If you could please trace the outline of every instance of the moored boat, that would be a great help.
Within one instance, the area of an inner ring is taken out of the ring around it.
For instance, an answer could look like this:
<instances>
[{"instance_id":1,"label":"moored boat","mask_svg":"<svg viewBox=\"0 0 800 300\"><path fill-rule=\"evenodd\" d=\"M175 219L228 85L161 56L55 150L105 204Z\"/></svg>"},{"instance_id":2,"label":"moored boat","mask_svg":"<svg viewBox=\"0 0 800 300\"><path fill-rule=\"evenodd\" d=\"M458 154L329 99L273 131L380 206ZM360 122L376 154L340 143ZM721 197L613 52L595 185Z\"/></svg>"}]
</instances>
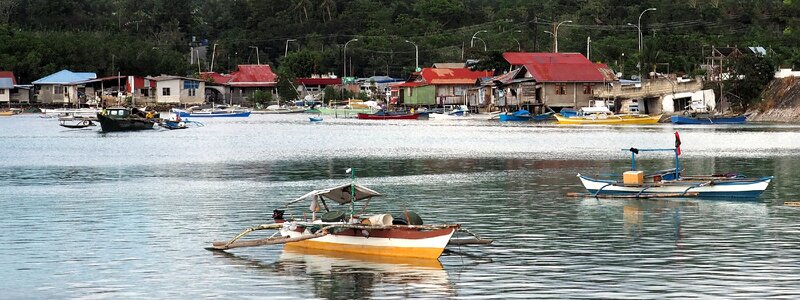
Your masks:
<instances>
[{"instance_id":1,"label":"moored boat","mask_svg":"<svg viewBox=\"0 0 800 300\"><path fill-rule=\"evenodd\" d=\"M190 111L173 108L171 112L178 114L181 118L194 117L249 117L251 113L250 111L226 110L210 110Z\"/></svg>"},{"instance_id":2,"label":"moored boat","mask_svg":"<svg viewBox=\"0 0 800 300\"><path fill-rule=\"evenodd\" d=\"M612 125L635 124L654 124L658 123L662 115L648 116L650 115L627 115L605 114L594 114L582 116L577 116L568 118L556 113L555 116L559 124L585 125L589 124Z\"/></svg>"},{"instance_id":3,"label":"moored boat","mask_svg":"<svg viewBox=\"0 0 800 300\"><path fill-rule=\"evenodd\" d=\"M552 118L553 114L552 112L549 112L537 115L533 115L527 110L522 109L513 113L499 114L498 117L500 122L517 121L515 122L536 121L544 121Z\"/></svg>"},{"instance_id":4,"label":"moored boat","mask_svg":"<svg viewBox=\"0 0 800 300\"><path fill-rule=\"evenodd\" d=\"M680 173L679 157L681 153L679 135L675 131L676 143L676 148L656 149L642 149L632 148L623 150L631 152L631 171L625 172L622 177L622 181L618 180L604 180L591 178L580 174L577 175L584 187L588 192L590 196L613 196L642 198L657 197L689 197L712 198L758 198L768 186L774 177L770 176L755 178L749 178L735 173L706 175L684 175ZM675 152L675 168L647 175L643 171L636 171L636 155L642 152Z\"/></svg>"},{"instance_id":5,"label":"moored boat","mask_svg":"<svg viewBox=\"0 0 800 300\"><path fill-rule=\"evenodd\" d=\"M454 233L460 228L460 224L444 224L424 225L422 220L415 212L407 211L399 213L397 218L390 214L381 214L367 215L363 214L370 199L382 196L380 193L352 182L352 183L310 192L286 204L286 208L293 204L306 200L310 200L311 219L306 219L307 213L302 213L302 219L283 219L285 210L275 210L272 215L275 223L251 227L227 242L214 242L210 250L224 250L241 247L248 247L275 244L285 244L285 248L299 248L352 253L363 255L431 259L438 258L450 242ZM255 230L277 229L280 236L257 240L239 241L241 237ZM355 214L355 203L361 201L365 203L359 214ZM338 204L342 207L349 207L349 213L344 210L337 210L333 204ZM487 244L492 241L479 239L476 235L478 242L472 244ZM326 212L318 217L317 214L323 207Z\"/></svg>"},{"instance_id":6,"label":"moored boat","mask_svg":"<svg viewBox=\"0 0 800 300\"><path fill-rule=\"evenodd\" d=\"M159 118L158 114L150 112L144 112L135 108L109 108L100 113L97 114L98 121L101 125L101 130L104 132L123 131L131 131L138 130L153 129Z\"/></svg>"},{"instance_id":7,"label":"moored boat","mask_svg":"<svg viewBox=\"0 0 800 300\"><path fill-rule=\"evenodd\" d=\"M363 113L358 113L357 116L358 119L371 120L418 120L427 119L429 115L425 112L412 113L396 112L389 112L382 110L371 114Z\"/></svg>"},{"instance_id":8,"label":"moored boat","mask_svg":"<svg viewBox=\"0 0 800 300\"><path fill-rule=\"evenodd\" d=\"M727 116L722 115L700 114L695 115L679 116L671 116L670 119L672 123L677 124L743 124L747 122L747 115Z\"/></svg>"}]
</instances>

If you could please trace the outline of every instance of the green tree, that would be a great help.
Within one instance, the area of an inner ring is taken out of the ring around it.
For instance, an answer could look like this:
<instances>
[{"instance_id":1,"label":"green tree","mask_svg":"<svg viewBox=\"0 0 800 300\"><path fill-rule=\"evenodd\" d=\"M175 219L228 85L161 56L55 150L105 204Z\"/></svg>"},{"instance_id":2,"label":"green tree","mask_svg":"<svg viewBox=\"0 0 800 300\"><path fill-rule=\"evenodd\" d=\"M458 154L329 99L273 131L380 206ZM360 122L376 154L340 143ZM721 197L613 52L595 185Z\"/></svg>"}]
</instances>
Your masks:
<instances>
[{"instance_id":1,"label":"green tree","mask_svg":"<svg viewBox=\"0 0 800 300\"><path fill-rule=\"evenodd\" d=\"M296 77L290 70L284 67L279 67L276 72L277 78L277 91L279 96L281 100L286 101L292 101L297 99L298 93L294 85Z\"/></svg>"},{"instance_id":2,"label":"green tree","mask_svg":"<svg viewBox=\"0 0 800 300\"><path fill-rule=\"evenodd\" d=\"M730 95L729 99L733 107L743 112L747 111L751 105L756 103L761 100L760 96L765 87L774 77L776 69L776 65L774 61L771 57L752 54L747 54L734 60L731 76L724 84L730 87L726 96Z\"/></svg>"}]
</instances>

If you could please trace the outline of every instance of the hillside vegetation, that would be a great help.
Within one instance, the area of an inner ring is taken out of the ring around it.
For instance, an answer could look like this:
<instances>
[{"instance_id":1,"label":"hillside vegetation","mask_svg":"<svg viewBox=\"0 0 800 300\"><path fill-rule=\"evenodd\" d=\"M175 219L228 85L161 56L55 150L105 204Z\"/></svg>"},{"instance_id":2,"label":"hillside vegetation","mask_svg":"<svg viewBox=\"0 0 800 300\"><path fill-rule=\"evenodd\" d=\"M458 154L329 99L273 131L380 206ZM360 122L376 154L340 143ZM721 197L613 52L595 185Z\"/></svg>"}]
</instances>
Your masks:
<instances>
[{"instance_id":1,"label":"hillside vegetation","mask_svg":"<svg viewBox=\"0 0 800 300\"><path fill-rule=\"evenodd\" d=\"M592 37L590 60L605 62L628 75L636 73L639 58L637 28L626 23L637 24L640 13L651 6L658 9L644 14L641 20L644 39L644 49L641 56L645 70L656 69L660 72L698 73L698 66L712 45L764 46L779 65L792 66L800 62L800 50L795 47L800 41L800 1L724 0L575 0L553 1L503 0L351 0L270 0L0 0L0 69L13 70L24 83L64 68L96 72L101 76L118 73L143 75L190 74L209 69L210 59L198 66L189 64L189 42L193 39L208 40L210 48L216 43L215 71L228 72L238 64L256 63L258 46L260 62L287 69L299 77L315 73L342 73L342 45L354 38L347 48L347 63L355 76L388 75L403 78L415 68L415 47L405 40L418 44L420 65L484 57L496 57L495 53L505 51L552 51L553 38L544 31L554 31L554 23L570 20L557 30L559 52L586 52L587 37Z\"/></svg>"}]
</instances>

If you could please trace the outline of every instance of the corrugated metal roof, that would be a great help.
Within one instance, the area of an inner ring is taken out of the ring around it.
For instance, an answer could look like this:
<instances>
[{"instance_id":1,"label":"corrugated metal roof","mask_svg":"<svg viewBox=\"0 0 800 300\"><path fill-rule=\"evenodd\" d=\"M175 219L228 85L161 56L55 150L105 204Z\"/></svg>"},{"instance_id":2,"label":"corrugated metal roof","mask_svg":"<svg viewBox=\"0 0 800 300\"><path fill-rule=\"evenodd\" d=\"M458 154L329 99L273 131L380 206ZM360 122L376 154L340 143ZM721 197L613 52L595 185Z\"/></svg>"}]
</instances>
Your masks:
<instances>
[{"instance_id":1,"label":"corrugated metal roof","mask_svg":"<svg viewBox=\"0 0 800 300\"><path fill-rule=\"evenodd\" d=\"M0 89L12 89L14 88L14 84L12 79L8 78L0 78Z\"/></svg>"},{"instance_id":2,"label":"corrugated metal roof","mask_svg":"<svg viewBox=\"0 0 800 300\"><path fill-rule=\"evenodd\" d=\"M15 86L17 83L14 75L13 72L9 71L0 71L0 78L10 78L12 81Z\"/></svg>"},{"instance_id":3,"label":"corrugated metal roof","mask_svg":"<svg viewBox=\"0 0 800 300\"><path fill-rule=\"evenodd\" d=\"M210 81L214 83L222 84L226 84L231 78L230 75L226 75L220 74L216 72L203 72L201 73L200 74L200 78L206 81Z\"/></svg>"},{"instance_id":4,"label":"corrugated metal roof","mask_svg":"<svg viewBox=\"0 0 800 300\"><path fill-rule=\"evenodd\" d=\"M533 78L538 82L603 82L607 78L599 71L597 66L580 53L536 53L514 52L507 52L502 55L512 66L525 66Z\"/></svg>"},{"instance_id":5,"label":"corrugated metal roof","mask_svg":"<svg viewBox=\"0 0 800 300\"><path fill-rule=\"evenodd\" d=\"M425 82L432 84L455 85L471 85L475 84L476 80L482 77L488 77L492 76L491 71L473 71L466 68L454 68L450 69L438 68L424 68L421 73Z\"/></svg>"},{"instance_id":6,"label":"corrugated metal roof","mask_svg":"<svg viewBox=\"0 0 800 300\"><path fill-rule=\"evenodd\" d=\"M73 72L69 70L62 70L58 72L34 81L33 84L66 84L78 82L97 78L97 75L95 73L87 72Z\"/></svg>"},{"instance_id":7,"label":"corrugated metal roof","mask_svg":"<svg viewBox=\"0 0 800 300\"><path fill-rule=\"evenodd\" d=\"M276 86L276 74L274 73L269 65L238 65L237 70L229 75L231 78L227 83L232 86L246 87L269 86Z\"/></svg>"}]
</instances>

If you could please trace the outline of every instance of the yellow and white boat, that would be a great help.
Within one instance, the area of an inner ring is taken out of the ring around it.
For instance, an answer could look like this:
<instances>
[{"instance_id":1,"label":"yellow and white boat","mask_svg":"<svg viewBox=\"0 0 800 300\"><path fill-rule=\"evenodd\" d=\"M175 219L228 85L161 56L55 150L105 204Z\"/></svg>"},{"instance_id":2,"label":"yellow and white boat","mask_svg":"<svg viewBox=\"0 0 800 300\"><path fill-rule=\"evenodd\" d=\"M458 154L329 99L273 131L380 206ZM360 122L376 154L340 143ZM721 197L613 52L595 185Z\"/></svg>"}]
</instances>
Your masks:
<instances>
[{"instance_id":1,"label":"yellow and white boat","mask_svg":"<svg viewBox=\"0 0 800 300\"><path fill-rule=\"evenodd\" d=\"M613 125L622 124L657 124L663 115L657 115L653 116L647 115L627 115L605 114L592 114L581 116L567 118L560 114L556 114L557 123L562 124L582 125L591 124Z\"/></svg>"}]
</instances>

